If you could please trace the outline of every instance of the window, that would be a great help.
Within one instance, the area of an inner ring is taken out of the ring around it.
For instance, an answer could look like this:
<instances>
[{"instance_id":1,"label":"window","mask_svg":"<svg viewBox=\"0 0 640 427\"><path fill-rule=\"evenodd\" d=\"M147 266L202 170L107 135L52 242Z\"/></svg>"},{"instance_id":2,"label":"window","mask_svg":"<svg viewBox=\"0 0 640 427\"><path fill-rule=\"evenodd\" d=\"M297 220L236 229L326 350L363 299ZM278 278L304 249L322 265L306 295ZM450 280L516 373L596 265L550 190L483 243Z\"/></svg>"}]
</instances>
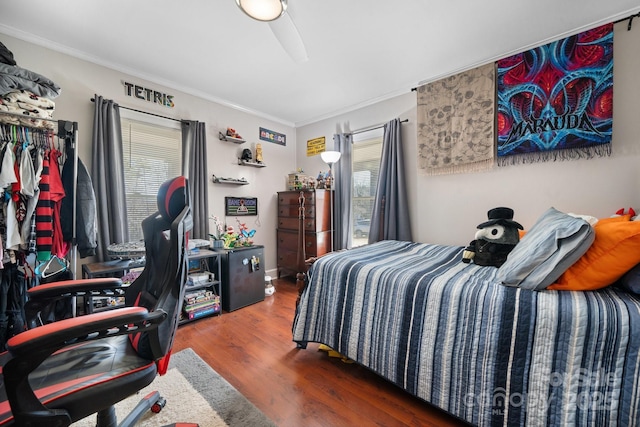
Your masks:
<instances>
[{"instance_id":1,"label":"window","mask_svg":"<svg viewBox=\"0 0 640 427\"><path fill-rule=\"evenodd\" d=\"M157 193L160 186L166 180L180 175L182 164L181 141L181 130L178 123L174 126L169 126L146 121L142 122L128 117L122 117L121 121L123 145L123 154L129 237L130 241L134 241L143 239L141 224L143 219L157 211Z\"/></svg>"},{"instance_id":2,"label":"window","mask_svg":"<svg viewBox=\"0 0 640 427\"><path fill-rule=\"evenodd\" d=\"M351 209L352 215L352 247L364 245L368 242L368 236L371 224L371 218L379 172L382 147L383 129L377 129L372 131L364 132L353 136L352 159L352 168L353 172Z\"/></svg>"}]
</instances>

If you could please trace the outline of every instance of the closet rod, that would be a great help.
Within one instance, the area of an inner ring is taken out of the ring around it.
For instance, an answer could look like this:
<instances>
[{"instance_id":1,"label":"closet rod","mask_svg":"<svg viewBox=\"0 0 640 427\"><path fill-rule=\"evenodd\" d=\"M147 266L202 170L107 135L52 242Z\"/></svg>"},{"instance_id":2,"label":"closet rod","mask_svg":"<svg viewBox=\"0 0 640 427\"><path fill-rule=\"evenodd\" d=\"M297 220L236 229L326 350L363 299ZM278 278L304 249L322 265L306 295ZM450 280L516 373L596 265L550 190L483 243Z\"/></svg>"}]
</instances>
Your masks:
<instances>
[{"instance_id":1,"label":"closet rod","mask_svg":"<svg viewBox=\"0 0 640 427\"><path fill-rule=\"evenodd\" d=\"M357 134L377 129L382 128L387 124L385 122L384 124L380 124L364 128L359 129L351 132L347 132L346 134L351 135ZM400 121L400 123L405 123L409 121L409 119L405 119Z\"/></svg>"},{"instance_id":2,"label":"closet rod","mask_svg":"<svg viewBox=\"0 0 640 427\"><path fill-rule=\"evenodd\" d=\"M120 104L117 104L119 108L144 114L145 114L161 118L171 120L178 122L183 122L183 120L169 117L157 114L144 111L119 105ZM91 102L95 103L95 99L91 97Z\"/></svg>"}]
</instances>

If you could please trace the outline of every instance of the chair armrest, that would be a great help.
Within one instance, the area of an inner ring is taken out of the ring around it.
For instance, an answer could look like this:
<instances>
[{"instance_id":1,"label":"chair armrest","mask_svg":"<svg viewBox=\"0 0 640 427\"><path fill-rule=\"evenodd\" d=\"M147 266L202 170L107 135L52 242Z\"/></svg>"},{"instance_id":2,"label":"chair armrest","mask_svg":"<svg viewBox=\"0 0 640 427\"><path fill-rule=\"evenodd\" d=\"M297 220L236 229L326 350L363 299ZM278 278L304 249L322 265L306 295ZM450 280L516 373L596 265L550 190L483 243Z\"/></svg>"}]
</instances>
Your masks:
<instances>
[{"instance_id":1,"label":"chair armrest","mask_svg":"<svg viewBox=\"0 0 640 427\"><path fill-rule=\"evenodd\" d=\"M94 278L90 279L67 280L49 283L36 286L28 290L28 298L31 300L40 300L72 296L86 295L88 293L117 290L123 287L122 280L117 278Z\"/></svg>"},{"instance_id":2,"label":"chair armrest","mask_svg":"<svg viewBox=\"0 0 640 427\"><path fill-rule=\"evenodd\" d=\"M2 368L5 390L17 425L47 426L56 425L69 425L71 421L67 411L60 409L50 409L44 406L36 396L28 379L29 374L53 353L63 347L86 341L102 339L106 337L134 333L156 328L161 321L168 316L164 311L156 311L149 313L147 309L142 307L128 307L59 321L26 331L11 338L7 342L8 350L12 357Z\"/></svg>"},{"instance_id":3,"label":"chair armrest","mask_svg":"<svg viewBox=\"0 0 640 427\"><path fill-rule=\"evenodd\" d=\"M62 320L44 325L21 333L7 340L7 348L14 358L27 355L32 356L41 353L50 354L67 345L87 341L152 329L166 317L166 313L159 311L149 313L145 307L126 307L108 311Z\"/></svg>"}]
</instances>

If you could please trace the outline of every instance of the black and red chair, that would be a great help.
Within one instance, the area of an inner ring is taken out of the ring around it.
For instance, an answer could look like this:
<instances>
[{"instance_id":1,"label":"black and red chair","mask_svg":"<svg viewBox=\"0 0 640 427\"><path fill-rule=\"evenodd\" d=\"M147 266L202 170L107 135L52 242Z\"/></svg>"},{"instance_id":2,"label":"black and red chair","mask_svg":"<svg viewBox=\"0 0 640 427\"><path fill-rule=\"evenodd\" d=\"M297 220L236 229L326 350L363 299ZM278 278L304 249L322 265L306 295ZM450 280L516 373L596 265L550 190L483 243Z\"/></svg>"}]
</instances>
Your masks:
<instances>
[{"instance_id":1,"label":"black and red chair","mask_svg":"<svg viewBox=\"0 0 640 427\"><path fill-rule=\"evenodd\" d=\"M188 268L188 232L192 227L187 179L178 177L163 183L158 194L158 211L142 222L145 244L145 266L139 277L126 289L118 279L96 279L61 281L38 286L30 290L26 309L27 317L36 318L39 311L57 299L73 296L90 296L116 292L125 295L125 307L63 320L35 327L8 339L6 352L0 355L1 374L0 395L0 425L63 427L96 412L98 426L116 426L114 405L151 383L157 375L165 374L179 320ZM133 425L139 415L152 406L157 411L163 404L162 398L156 393L147 396L133 415L119 425Z\"/></svg>"}]
</instances>

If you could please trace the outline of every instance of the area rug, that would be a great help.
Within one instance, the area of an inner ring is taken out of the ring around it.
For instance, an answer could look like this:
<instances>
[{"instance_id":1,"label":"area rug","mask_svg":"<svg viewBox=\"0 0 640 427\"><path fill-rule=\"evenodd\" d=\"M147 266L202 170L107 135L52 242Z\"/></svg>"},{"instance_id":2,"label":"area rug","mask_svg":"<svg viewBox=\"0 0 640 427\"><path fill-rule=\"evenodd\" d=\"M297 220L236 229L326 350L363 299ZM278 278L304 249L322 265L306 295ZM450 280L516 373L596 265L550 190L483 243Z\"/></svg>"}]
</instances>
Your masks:
<instances>
[{"instance_id":1,"label":"area rug","mask_svg":"<svg viewBox=\"0 0 640 427\"><path fill-rule=\"evenodd\" d=\"M116 405L117 420L122 420L139 401L151 391L158 390L168 403L159 414L147 413L137 425L141 427L155 427L178 422L198 423L202 427L222 427L226 426L253 427L275 427L274 423L208 365L192 349L186 349L172 355L167 375L156 378L150 386ZM72 427L95 427L95 414L73 424Z\"/></svg>"}]
</instances>

